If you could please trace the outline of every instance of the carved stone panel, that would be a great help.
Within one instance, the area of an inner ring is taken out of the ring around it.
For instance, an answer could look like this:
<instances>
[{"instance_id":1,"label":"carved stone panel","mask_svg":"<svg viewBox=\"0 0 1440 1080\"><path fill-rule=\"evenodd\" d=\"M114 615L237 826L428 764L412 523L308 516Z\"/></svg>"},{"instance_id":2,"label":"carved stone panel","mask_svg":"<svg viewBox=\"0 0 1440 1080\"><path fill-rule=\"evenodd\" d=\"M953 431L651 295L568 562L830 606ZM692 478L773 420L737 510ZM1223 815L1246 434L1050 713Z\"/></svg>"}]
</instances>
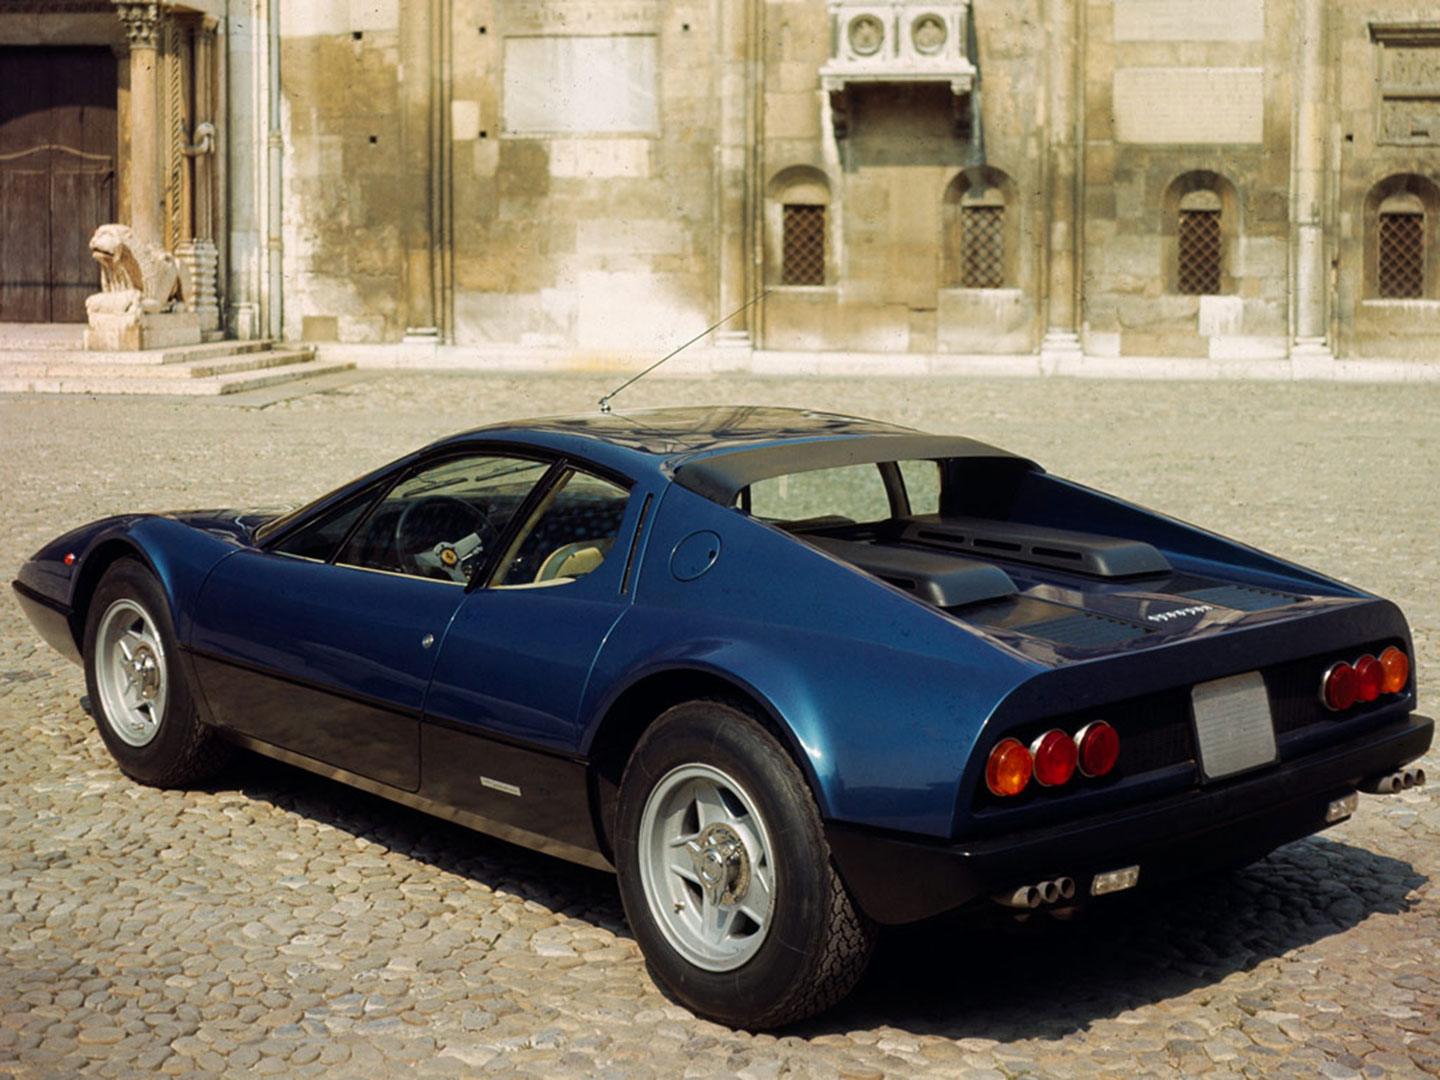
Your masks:
<instances>
[{"instance_id":1,"label":"carved stone panel","mask_svg":"<svg viewBox=\"0 0 1440 1080\"><path fill-rule=\"evenodd\" d=\"M831 23L831 57L820 71L822 86L830 97L832 122L837 139L847 136L849 127L850 88L858 84L891 83L947 83L954 98L954 126L960 138L969 138L971 117L969 95L978 73L969 56L967 33L969 0L951 0L937 3L926 0L831 0L827 5Z\"/></svg>"},{"instance_id":2,"label":"carved stone panel","mask_svg":"<svg viewBox=\"0 0 1440 1080\"><path fill-rule=\"evenodd\" d=\"M1380 141L1393 144L1440 145L1440 25L1375 26L1370 29L1379 49Z\"/></svg>"}]
</instances>

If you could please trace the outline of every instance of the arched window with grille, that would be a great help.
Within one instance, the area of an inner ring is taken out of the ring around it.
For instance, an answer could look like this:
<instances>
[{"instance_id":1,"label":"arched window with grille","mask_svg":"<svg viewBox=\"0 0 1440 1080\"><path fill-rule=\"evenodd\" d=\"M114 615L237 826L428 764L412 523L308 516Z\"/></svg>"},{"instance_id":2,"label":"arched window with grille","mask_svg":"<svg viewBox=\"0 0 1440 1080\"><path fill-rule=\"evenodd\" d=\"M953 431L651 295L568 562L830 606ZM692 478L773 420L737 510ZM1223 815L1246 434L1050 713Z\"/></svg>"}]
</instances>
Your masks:
<instances>
[{"instance_id":1,"label":"arched window with grille","mask_svg":"<svg viewBox=\"0 0 1440 1080\"><path fill-rule=\"evenodd\" d=\"M1238 204L1233 187L1219 174L1208 171L1196 171L1179 176L1167 189L1164 199L1164 247L1165 275L1168 291L1184 295L1216 295L1233 293L1236 289L1231 262L1231 251L1237 232Z\"/></svg>"},{"instance_id":2,"label":"arched window with grille","mask_svg":"<svg viewBox=\"0 0 1440 1080\"><path fill-rule=\"evenodd\" d=\"M1377 225L1377 292L1381 298L1422 298L1425 294L1425 276L1426 224L1424 207L1419 197L1410 192L1399 192L1386 199L1379 207Z\"/></svg>"},{"instance_id":3,"label":"arched window with grille","mask_svg":"<svg viewBox=\"0 0 1440 1080\"><path fill-rule=\"evenodd\" d=\"M1011 182L1000 170L986 167L967 170L957 175L946 190L943 212L944 232L942 243L943 262L941 276L945 287L971 289L1000 289L1012 286L1015 280L1014 259L1016 245L1013 234Z\"/></svg>"},{"instance_id":4,"label":"arched window with grille","mask_svg":"<svg viewBox=\"0 0 1440 1080\"><path fill-rule=\"evenodd\" d=\"M1221 292L1223 253L1221 222L1222 211L1218 194L1208 189L1188 193L1181 201L1177 224L1177 291L1186 294L1217 294Z\"/></svg>"},{"instance_id":5,"label":"arched window with grille","mask_svg":"<svg viewBox=\"0 0 1440 1080\"><path fill-rule=\"evenodd\" d=\"M827 178L817 169L799 166L784 171L776 176L769 186L768 213L771 284L785 286L825 286L833 280L834 254L833 250L830 189Z\"/></svg>"},{"instance_id":6,"label":"arched window with grille","mask_svg":"<svg viewBox=\"0 0 1440 1080\"><path fill-rule=\"evenodd\" d=\"M782 285L825 285L826 225L826 203L785 202L783 206L783 223Z\"/></svg>"},{"instance_id":7,"label":"arched window with grille","mask_svg":"<svg viewBox=\"0 0 1440 1080\"><path fill-rule=\"evenodd\" d=\"M1440 211L1440 188L1422 176L1403 174L1386 178L1375 185L1367 196L1365 207L1365 296L1376 299L1440 299L1440 263L1434 236L1436 216Z\"/></svg>"}]
</instances>

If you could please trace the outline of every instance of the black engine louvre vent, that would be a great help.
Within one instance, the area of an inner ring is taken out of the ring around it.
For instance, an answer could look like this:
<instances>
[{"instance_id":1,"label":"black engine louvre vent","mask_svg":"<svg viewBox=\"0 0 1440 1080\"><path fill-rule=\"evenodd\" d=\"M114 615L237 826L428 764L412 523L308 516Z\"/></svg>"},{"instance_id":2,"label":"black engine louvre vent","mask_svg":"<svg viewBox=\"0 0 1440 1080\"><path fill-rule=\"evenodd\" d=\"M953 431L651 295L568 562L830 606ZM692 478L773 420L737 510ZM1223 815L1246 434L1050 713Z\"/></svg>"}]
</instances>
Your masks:
<instances>
[{"instance_id":1,"label":"black engine louvre vent","mask_svg":"<svg viewBox=\"0 0 1440 1080\"><path fill-rule=\"evenodd\" d=\"M1300 597L1244 585L1225 585L1190 590L1182 594L1186 598L1228 609L1247 612L1262 611L1287 606L1300 601Z\"/></svg>"},{"instance_id":2,"label":"black engine louvre vent","mask_svg":"<svg viewBox=\"0 0 1440 1080\"><path fill-rule=\"evenodd\" d=\"M1102 577L1123 577L1170 572L1170 564L1161 552L1149 543L1029 524L977 518L926 515L913 518L901 537L904 542L974 555L982 555Z\"/></svg>"},{"instance_id":3,"label":"black engine louvre vent","mask_svg":"<svg viewBox=\"0 0 1440 1080\"><path fill-rule=\"evenodd\" d=\"M1071 615L1014 627L1018 632L1070 646L1091 648L1104 646L1146 635L1148 631L1142 627L1086 612L1078 612Z\"/></svg>"}]
</instances>

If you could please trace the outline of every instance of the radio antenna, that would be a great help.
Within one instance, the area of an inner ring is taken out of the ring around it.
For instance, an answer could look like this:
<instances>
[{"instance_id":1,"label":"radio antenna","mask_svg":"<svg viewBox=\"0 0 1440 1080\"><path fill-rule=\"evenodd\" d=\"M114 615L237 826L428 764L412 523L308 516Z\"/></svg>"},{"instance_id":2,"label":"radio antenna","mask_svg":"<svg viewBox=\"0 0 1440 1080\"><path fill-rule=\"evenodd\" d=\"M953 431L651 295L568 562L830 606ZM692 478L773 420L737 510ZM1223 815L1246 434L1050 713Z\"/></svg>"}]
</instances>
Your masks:
<instances>
[{"instance_id":1,"label":"radio antenna","mask_svg":"<svg viewBox=\"0 0 1440 1080\"><path fill-rule=\"evenodd\" d=\"M598 402L600 410L603 414L610 414L610 401L621 392L681 352L718 328L726 322L743 312L767 296L770 290L765 290L715 323L623 383L618 387L602 397Z\"/></svg>"}]
</instances>

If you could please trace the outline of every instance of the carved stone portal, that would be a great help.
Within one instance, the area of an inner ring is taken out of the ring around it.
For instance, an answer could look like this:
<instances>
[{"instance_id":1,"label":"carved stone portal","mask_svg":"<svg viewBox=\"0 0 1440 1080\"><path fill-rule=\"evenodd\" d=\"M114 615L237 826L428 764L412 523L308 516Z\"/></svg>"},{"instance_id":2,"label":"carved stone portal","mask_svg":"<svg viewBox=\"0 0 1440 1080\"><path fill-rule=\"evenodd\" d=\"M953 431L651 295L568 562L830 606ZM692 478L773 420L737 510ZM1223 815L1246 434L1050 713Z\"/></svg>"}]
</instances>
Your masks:
<instances>
[{"instance_id":1,"label":"carved stone portal","mask_svg":"<svg viewBox=\"0 0 1440 1080\"><path fill-rule=\"evenodd\" d=\"M199 343L200 339L200 316L180 310L189 291L185 270L172 255L159 246L140 240L128 225L110 223L99 226L91 240L91 254L100 265L102 290L85 301L89 325L86 337L86 349L131 350Z\"/></svg>"}]
</instances>

